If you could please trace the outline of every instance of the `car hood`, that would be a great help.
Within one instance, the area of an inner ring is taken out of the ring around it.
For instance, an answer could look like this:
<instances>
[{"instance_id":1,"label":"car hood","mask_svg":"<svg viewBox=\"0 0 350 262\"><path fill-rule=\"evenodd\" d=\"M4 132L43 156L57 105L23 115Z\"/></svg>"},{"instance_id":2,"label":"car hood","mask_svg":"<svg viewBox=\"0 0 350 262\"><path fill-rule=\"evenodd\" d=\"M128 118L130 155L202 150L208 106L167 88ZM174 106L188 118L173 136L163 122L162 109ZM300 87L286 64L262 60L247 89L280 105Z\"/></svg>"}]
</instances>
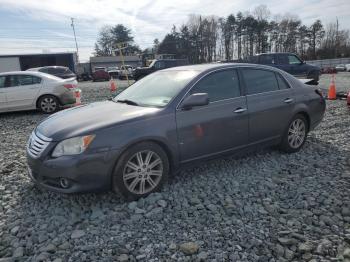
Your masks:
<instances>
[{"instance_id":1,"label":"car hood","mask_svg":"<svg viewBox=\"0 0 350 262\"><path fill-rule=\"evenodd\" d=\"M112 101L102 101L65 110L52 115L46 119L37 126L36 131L45 136L52 139L54 141L59 141L68 138L84 134L103 128L119 124L137 120L146 116L151 116L162 109L157 108L143 107L129 105L121 103L117 103Z\"/></svg>"}]
</instances>

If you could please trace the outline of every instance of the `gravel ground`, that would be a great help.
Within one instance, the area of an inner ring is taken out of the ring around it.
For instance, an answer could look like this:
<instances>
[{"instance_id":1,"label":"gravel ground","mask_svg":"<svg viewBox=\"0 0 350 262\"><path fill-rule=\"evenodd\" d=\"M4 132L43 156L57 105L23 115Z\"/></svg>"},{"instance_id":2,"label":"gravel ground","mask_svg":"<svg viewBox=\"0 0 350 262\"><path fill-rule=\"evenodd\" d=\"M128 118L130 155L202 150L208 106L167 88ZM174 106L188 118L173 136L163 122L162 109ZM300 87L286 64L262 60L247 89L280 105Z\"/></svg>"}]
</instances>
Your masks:
<instances>
[{"instance_id":1,"label":"gravel ground","mask_svg":"<svg viewBox=\"0 0 350 262\"><path fill-rule=\"evenodd\" d=\"M28 136L36 124L47 116L37 112L25 112L0 115L0 261L205 261L342 261L350 258L350 145L349 141L350 125L350 111L345 105L345 101L329 101L325 119L315 131L311 132L303 149L297 154L283 154L276 150L268 149L240 158L229 157L208 162L196 167L187 169L172 178L161 193L153 194L144 199L129 203L119 196L111 193L64 195L36 189L26 174L25 146ZM83 103L109 98L108 82L80 84L83 94ZM119 86L125 86L125 82L118 82Z\"/></svg>"}]
</instances>

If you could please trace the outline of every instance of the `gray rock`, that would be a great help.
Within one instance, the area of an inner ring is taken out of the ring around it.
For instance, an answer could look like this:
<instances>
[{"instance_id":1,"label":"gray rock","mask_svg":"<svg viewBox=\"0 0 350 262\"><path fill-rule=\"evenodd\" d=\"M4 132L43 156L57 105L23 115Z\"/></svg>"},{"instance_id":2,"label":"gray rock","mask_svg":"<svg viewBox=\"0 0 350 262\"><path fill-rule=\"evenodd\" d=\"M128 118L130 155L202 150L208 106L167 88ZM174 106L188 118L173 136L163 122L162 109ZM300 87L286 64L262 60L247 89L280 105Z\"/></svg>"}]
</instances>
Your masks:
<instances>
[{"instance_id":1,"label":"gray rock","mask_svg":"<svg viewBox=\"0 0 350 262\"><path fill-rule=\"evenodd\" d=\"M83 237L85 234L86 233L82 230L74 230L71 235L71 239L75 239Z\"/></svg>"},{"instance_id":2,"label":"gray rock","mask_svg":"<svg viewBox=\"0 0 350 262\"><path fill-rule=\"evenodd\" d=\"M199 249L199 247L197 243L193 242L188 242L180 244L179 248L181 252L182 251L185 255L192 255L197 253Z\"/></svg>"},{"instance_id":3,"label":"gray rock","mask_svg":"<svg viewBox=\"0 0 350 262\"><path fill-rule=\"evenodd\" d=\"M177 245L175 243L171 243L169 246L169 249L172 250L176 250L177 249Z\"/></svg>"},{"instance_id":4,"label":"gray rock","mask_svg":"<svg viewBox=\"0 0 350 262\"><path fill-rule=\"evenodd\" d=\"M49 258L49 254L47 252L43 252L39 254L35 259L35 261L40 262L45 261Z\"/></svg>"},{"instance_id":5,"label":"gray rock","mask_svg":"<svg viewBox=\"0 0 350 262\"><path fill-rule=\"evenodd\" d=\"M129 256L126 254L122 254L118 256L117 260L120 262L125 262L129 261Z\"/></svg>"},{"instance_id":6,"label":"gray rock","mask_svg":"<svg viewBox=\"0 0 350 262\"><path fill-rule=\"evenodd\" d=\"M11 234L16 235L17 234L19 230L19 226L16 226L11 229Z\"/></svg>"},{"instance_id":7,"label":"gray rock","mask_svg":"<svg viewBox=\"0 0 350 262\"><path fill-rule=\"evenodd\" d=\"M298 247L298 250L303 253L311 252L314 248L313 244L309 242L304 242L306 243L300 243Z\"/></svg>"},{"instance_id":8,"label":"gray rock","mask_svg":"<svg viewBox=\"0 0 350 262\"><path fill-rule=\"evenodd\" d=\"M42 246L44 247L40 248L40 252L44 252L53 253L55 252L57 248L56 247L54 244L51 243L46 246Z\"/></svg>"},{"instance_id":9,"label":"gray rock","mask_svg":"<svg viewBox=\"0 0 350 262\"><path fill-rule=\"evenodd\" d=\"M350 248L346 248L343 253L343 257L349 259L350 259Z\"/></svg>"},{"instance_id":10,"label":"gray rock","mask_svg":"<svg viewBox=\"0 0 350 262\"><path fill-rule=\"evenodd\" d=\"M280 237L282 238L278 238L278 240L282 245L287 246L293 245L297 244L297 240L296 240L293 238L284 238Z\"/></svg>"},{"instance_id":11,"label":"gray rock","mask_svg":"<svg viewBox=\"0 0 350 262\"><path fill-rule=\"evenodd\" d=\"M132 201L134 202L130 202L128 205L128 207L130 210L134 210L137 206L137 202L136 201Z\"/></svg>"},{"instance_id":12,"label":"gray rock","mask_svg":"<svg viewBox=\"0 0 350 262\"><path fill-rule=\"evenodd\" d=\"M166 208L167 206L167 202L165 200L161 199L162 200L159 200L158 199L157 204L163 208Z\"/></svg>"},{"instance_id":13,"label":"gray rock","mask_svg":"<svg viewBox=\"0 0 350 262\"><path fill-rule=\"evenodd\" d=\"M275 249L276 256L277 258L285 256L284 255L284 247L279 244L276 244Z\"/></svg>"},{"instance_id":14,"label":"gray rock","mask_svg":"<svg viewBox=\"0 0 350 262\"><path fill-rule=\"evenodd\" d=\"M208 256L206 252L203 251L201 252L197 255L198 260L201 261L206 261Z\"/></svg>"},{"instance_id":15,"label":"gray rock","mask_svg":"<svg viewBox=\"0 0 350 262\"><path fill-rule=\"evenodd\" d=\"M16 258L23 257L24 253L24 248L22 247L18 247L18 249L17 247L13 253L13 257Z\"/></svg>"}]
</instances>

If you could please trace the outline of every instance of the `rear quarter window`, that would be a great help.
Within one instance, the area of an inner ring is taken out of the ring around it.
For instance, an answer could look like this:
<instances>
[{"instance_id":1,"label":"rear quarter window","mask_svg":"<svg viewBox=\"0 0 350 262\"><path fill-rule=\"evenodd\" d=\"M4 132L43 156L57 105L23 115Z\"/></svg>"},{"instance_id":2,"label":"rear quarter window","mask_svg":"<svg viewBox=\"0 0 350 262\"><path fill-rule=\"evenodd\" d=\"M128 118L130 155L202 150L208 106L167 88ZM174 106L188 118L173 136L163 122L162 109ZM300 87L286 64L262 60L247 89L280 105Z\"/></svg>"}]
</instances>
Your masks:
<instances>
[{"instance_id":1,"label":"rear quarter window","mask_svg":"<svg viewBox=\"0 0 350 262\"><path fill-rule=\"evenodd\" d=\"M246 87L246 89L247 95L251 95L256 94L268 92L279 90L278 85L277 79L274 72L266 70L256 69L243 69L242 72L243 77Z\"/></svg>"},{"instance_id":2,"label":"rear quarter window","mask_svg":"<svg viewBox=\"0 0 350 262\"><path fill-rule=\"evenodd\" d=\"M283 90L281 89L286 89L290 88L286 81L280 74L276 73L277 80L279 88L279 89Z\"/></svg>"}]
</instances>

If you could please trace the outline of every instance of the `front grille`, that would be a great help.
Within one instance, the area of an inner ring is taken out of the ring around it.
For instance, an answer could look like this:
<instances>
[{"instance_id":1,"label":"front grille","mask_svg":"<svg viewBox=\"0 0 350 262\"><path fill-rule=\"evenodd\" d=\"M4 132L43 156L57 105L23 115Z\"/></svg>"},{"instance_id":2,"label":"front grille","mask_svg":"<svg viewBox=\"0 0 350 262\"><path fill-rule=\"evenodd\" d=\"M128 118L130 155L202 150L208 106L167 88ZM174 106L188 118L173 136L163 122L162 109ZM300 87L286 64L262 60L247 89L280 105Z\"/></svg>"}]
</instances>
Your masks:
<instances>
[{"instance_id":1,"label":"front grille","mask_svg":"<svg viewBox=\"0 0 350 262\"><path fill-rule=\"evenodd\" d=\"M35 158L39 158L41 154L46 148L49 144L52 139L46 137L40 134L33 131L30 137L28 142L27 149L30 155Z\"/></svg>"}]
</instances>

